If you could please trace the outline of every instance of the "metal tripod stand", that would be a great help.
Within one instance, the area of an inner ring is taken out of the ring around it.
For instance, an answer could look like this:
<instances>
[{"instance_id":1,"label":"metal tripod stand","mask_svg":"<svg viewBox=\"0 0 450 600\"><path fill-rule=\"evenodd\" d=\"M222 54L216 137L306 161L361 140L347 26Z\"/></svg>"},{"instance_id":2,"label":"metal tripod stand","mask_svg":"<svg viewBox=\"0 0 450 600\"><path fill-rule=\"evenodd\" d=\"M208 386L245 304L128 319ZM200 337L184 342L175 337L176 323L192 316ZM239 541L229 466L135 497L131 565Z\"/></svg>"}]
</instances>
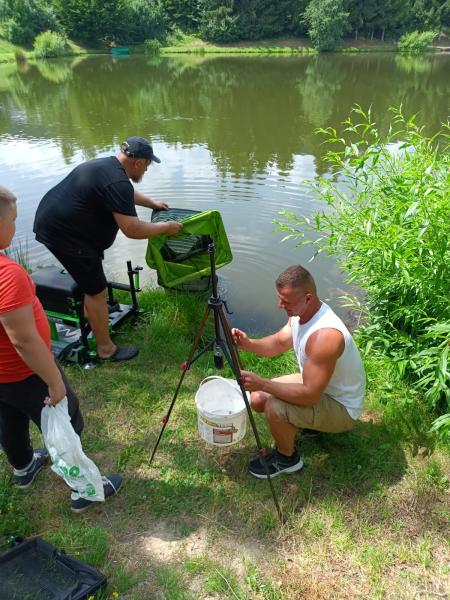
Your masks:
<instances>
[{"instance_id":1,"label":"metal tripod stand","mask_svg":"<svg viewBox=\"0 0 450 600\"><path fill-rule=\"evenodd\" d=\"M212 294L209 299L204 315L197 330L194 341L187 359L182 366L182 373L167 413L162 420L162 427L148 463L151 465L180 390L184 378L191 365L203 354L212 349L214 353L214 363L216 368L223 368L224 364L223 357L225 357L232 370L241 391L260 457L266 472L267 478L277 512L281 521L283 520L281 511L266 460L266 449L262 448L259 436L246 392L243 386L240 372L242 367L237 348L233 341L231 330L223 310L224 302L218 295L215 262L215 245L212 241L208 246L211 270L212 288ZM197 352L201 336L211 311L214 317L215 335L214 339Z\"/></svg>"}]
</instances>

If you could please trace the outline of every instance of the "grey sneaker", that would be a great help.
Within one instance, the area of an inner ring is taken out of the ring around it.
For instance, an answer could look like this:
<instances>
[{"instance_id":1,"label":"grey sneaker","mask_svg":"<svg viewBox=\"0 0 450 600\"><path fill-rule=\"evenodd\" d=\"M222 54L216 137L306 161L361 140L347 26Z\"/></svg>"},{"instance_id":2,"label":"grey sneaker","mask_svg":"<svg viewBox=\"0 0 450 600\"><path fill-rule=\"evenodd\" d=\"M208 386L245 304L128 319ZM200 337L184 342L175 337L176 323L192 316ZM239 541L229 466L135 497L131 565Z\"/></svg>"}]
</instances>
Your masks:
<instances>
[{"instance_id":1,"label":"grey sneaker","mask_svg":"<svg viewBox=\"0 0 450 600\"><path fill-rule=\"evenodd\" d=\"M104 491L105 500L109 497L118 493L123 483L123 477L118 474L112 474L105 477L103 477ZM73 499L72 497L71 502L71 508L72 512L79 513L83 512L91 507L96 502L83 498L79 498Z\"/></svg>"},{"instance_id":2,"label":"grey sneaker","mask_svg":"<svg viewBox=\"0 0 450 600\"><path fill-rule=\"evenodd\" d=\"M21 472L15 469L13 472L13 479L15 486L16 486L22 489L26 489L30 487L36 477L46 463L48 458L48 452L45 447L35 451L33 455L33 461L25 472Z\"/></svg>"}]
</instances>

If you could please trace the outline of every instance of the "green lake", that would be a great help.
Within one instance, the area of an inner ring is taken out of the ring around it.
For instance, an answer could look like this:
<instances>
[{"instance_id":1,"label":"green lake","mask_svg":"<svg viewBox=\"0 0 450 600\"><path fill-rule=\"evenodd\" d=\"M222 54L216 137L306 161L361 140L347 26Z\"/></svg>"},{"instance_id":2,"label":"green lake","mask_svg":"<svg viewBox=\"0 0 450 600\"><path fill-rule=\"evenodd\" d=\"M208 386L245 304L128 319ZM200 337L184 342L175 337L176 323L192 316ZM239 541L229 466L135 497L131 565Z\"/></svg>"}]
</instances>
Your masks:
<instances>
[{"instance_id":1,"label":"green lake","mask_svg":"<svg viewBox=\"0 0 450 600\"><path fill-rule=\"evenodd\" d=\"M371 109L380 127L387 127L390 106L402 106L406 115L417 113L417 120L429 132L436 131L449 114L450 82L450 55L409 57L387 54L300 56L188 56L164 58L98 56L39 62L17 69L16 65L0 65L0 181L19 196L18 241L28 246L31 265L46 265L54 262L47 250L33 239L32 224L36 207L44 193L83 160L116 153L121 142L131 135L150 137L162 164L152 165L138 189L175 207L203 210L217 209L221 212L234 255L233 262L219 271L221 289L233 313L231 321L251 330L267 331L284 323L285 315L277 309L273 280L284 267L294 263L308 264L312 253L311 247L295 248L291 242L281 243L282 233L276 232L273 222L282 207L309 216L318 208L302 182L328 172L321 138L314 133L316 127L338 126L347 117L353 103ZM128 240L120 233L114 245L105 255L105 270L113 278L126 281L125 262L130 258L137 264L145 265L146 241ZM336 307L345 284L333 260L321 258L308 265L317 279L321 295ZM144 282L155 282L155 273L145 267ZM149 211L139 209L140 217L150 219Z\"/></svg>"}]
</instances>

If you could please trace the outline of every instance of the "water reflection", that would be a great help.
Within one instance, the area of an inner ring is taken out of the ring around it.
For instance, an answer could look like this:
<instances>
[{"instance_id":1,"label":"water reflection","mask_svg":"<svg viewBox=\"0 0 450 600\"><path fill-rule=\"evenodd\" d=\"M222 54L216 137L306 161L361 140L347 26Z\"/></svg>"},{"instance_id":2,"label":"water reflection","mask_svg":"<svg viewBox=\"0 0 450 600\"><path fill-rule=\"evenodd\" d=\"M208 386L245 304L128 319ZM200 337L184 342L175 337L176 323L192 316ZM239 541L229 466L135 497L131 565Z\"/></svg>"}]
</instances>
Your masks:
<instances>
[{"instance_id":1,"label":"water reflection","mask_svg":"<svg viewBox=\"0 0 450 600\"><path fill-rule=\"evenodd\" d=\"M44 79L52 83L60 84L69 80L72 75L73 69L72 65L67 64L49 60L40 60L36 66L39 72Z\"/></svg>"},{"instance_id":2,"label":"water reflection","mask_svg":"<svg viewBox=\"0 0 450 600\"><path fill-rule=\"evenodd\" d=\"M377 115L384 119L388 107L404 101L405 112L420 112L431 129L439 123L447 109L449 83L445 74L449 64L448 57L350 56L327 55L314 57L278 57L158 58L145 61L139 57L129 57L123 61L102 57L78 58L73 61L39 61L25 72L12 71L11 65L1 68L0 83L3 109L0 122L3 132L15 135L13 110L22 109L26 114L27 134L34 134L35 126L46 127L46 136L59 140L72 138L87 157L114 146L131 131L145 130L162 138L168 143L207 144L220 171L250 177L265 170L268 165L275 163L283 170L290 170L294 154L307 153L320 156L319 141L313 134L313 128L339 124L348 114L349 106L355 102L365 106L373 105ZM421 75L419 87L411 73ZM67 160L73 156L65 151Z\"/></svg>"},{"instance_id":3,"label":"water reflection","mask_svg":"<svg viewBox=\"0 0 450 600\"><path fill-rule=\"evenodd\" d=\"M422 76L425 73L429 73L432 68L432 64L428 58L421 56L405 54L399 54L395 60L397 67L403 71L409 74Z\"/></svg>"},{"instance_id":4,"label":"water reflection","mask_svg":"<svg viewBox=\"0 0 450 600\"><path fill-rule=\"evenodd\" d=\"M187 56L174 59L134 57L118 60L103 56L39 62L18 69L13 65L0 65L0 169L2 182L12 187L21 198L18 235L28 239L34 262L44 263L50 260L42 246L36 245L30 231L35 209L42 195L80 161L116 152L120 142L131 134L151 137L164 164L152 168L139 189L174 206L203 209L218 208L222 213L235 256L233 263L221 271L238 322L267 330L284 319L276 317L273 278L285 265L309 260L311 251L278 244L282 235L273 232L272 221L281 207L311 214L315 206L301 182L327 172L322 141L314 132L315 127L338 126L356 101L364 107L372 105L375 118L386 127L388 106L402 103L405 113L418 113L418 121L433 132L448 113L450 56L413 58L388 55L326 56L308 57L227 57ZM107 256L109 271L123 272L124 255L142 263L146 244L120 238ZM325 296L337 294L342 285L340 276L328 260L314 264Z\"/></svg>"}]
</instances>

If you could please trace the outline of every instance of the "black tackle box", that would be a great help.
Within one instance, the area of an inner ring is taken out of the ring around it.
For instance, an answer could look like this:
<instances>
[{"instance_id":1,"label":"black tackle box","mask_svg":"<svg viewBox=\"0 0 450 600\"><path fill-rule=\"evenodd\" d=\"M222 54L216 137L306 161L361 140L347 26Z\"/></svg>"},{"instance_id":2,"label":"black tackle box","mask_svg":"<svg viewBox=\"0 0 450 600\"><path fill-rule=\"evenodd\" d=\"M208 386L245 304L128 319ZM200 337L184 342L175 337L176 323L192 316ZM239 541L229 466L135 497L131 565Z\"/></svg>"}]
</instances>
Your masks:
<instances>
[{"instance_id":1,"label":"black tackle box","mask_svg":"<svg viewBox=\"0 0 450 600\"><path fill-rule=\"evenodd\" d=\"M14 547L0 555L0 600L86 600L106 587L107 580L105 576L92 567L77 560L56 549L51 545L39 537L27 540L16 538Z\"/></svg>"}]
</instances>

